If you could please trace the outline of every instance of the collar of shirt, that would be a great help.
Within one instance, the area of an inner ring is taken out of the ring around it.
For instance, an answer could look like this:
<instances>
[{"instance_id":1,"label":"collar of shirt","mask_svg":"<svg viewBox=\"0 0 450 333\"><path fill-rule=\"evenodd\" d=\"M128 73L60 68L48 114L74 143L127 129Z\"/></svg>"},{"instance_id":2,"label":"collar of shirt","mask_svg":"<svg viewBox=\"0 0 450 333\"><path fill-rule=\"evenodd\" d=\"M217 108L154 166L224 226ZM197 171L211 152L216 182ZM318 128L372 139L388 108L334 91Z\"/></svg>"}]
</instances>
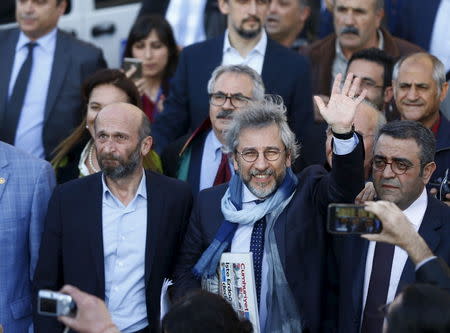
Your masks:
<instances>
[{"instance_id":1,"label":"collar of shirt","mask_svg":"<svg viewBox=\"0 0 450 333\"><path fill-rule=\"evenodd\" d=\"M92 139L90 139L84 148L80 156L80 160L78 164L78 168L81 176L86 176L90 175L89 169L88 168L85 162L88 157L91 147L94 143Z\"/></svg>"},{"instance_id":2,"label":"collar of shirt","mask_svg":"<svg viewBox=\"0 0 450 333\"><path fill-rule=\"evenodd\" d=\"M242 192L242 204L244 205L253 204L251 205L256 205L256 201L260 200L262 199L256 196L248 189L247 185L243 184Z\"/></svg>"},{"instance_id":3,"label":"collar of shirt","mask_svg":"<svg viewBox=\"0 0 450 333\"><path fill-rule=\"evenodd\" d=\"M403 211L403 212L411 223L413 224L417 232L422 222L427 206L428 200L426 188L424 188L420 196L407 208Z\"/></svg>"},{"instance_id":4,"label":"collar of shirt","mask_svg":"<svg viewBox=\"0 0 450 333\"><path fill-rule=\"evenodd\" d=\"M41 49L47 54L53 56L56 45L56 40L57 28L54 28L54 29L45 35L41 37L35 41L38 45L40 49ZM24 48L27 43L31 42L31 40L22 32L20 32L18 42L16 46L16 52L20 51L23 47Z\"/></svg>"},{"instance_id":5,"label":"collar of shirt","mask_svg":"<svg viewBox=\"0 0 450 333\"><path fill-rule=\"evenodd\" d=\"M125 207L121 201L115 197L115 196L112 192L108 187L105 180L105 176L106 175L102 174L103 199L103 202L112 207L114 206L119 207ZM127 205L129 206L135 201L138 196L141 197L146 200L147 199L146 182L146 177L144 169L142 169L142 177L137 190L135 196L131 202Z\"/></svg>"},{"instance_id":6,"label":"collar of shirt","mask_svg":"<svg viewBox=\"0 0 450 333\"><path fill-rule=\"evenodd\" d=\"M222 153L221 149L223 145L222 144L218 139L213 130L211 130L207 136L206 140L205 141L205 150L206 148L211 155L208 156L214 156L214 160L221 160Z\"/></svg>"},{"instance_id":7,"label":"collar of shirt","mask_svg":"<svg viewBox=\"0 0 450 333\"><path fill-rule=\"evenodd\" d=\"M431 131L434 133L435 137L438 135L439 128L441 123L441 117L439 113L438 119L435 123L431 128Z\"/></svg>"},{"instance_id":8,"label":"collar of shirt","mask_svg":"<svg viewBox=\"0 0 450 333\"><path fill-rule=\"evenodd\" d=\"M336 57L343 61L348 62L349 59L346 59L344 55L338 38L336 38L335 46L336 52ZM382 33L380 29L378 29L377 32L379 42L378 43L378 48L382 50L384 49L384 38Z\"/></svg>"},{"instance_id":9,"label":"collar of shirt","mask_svg":"<svg viewBox=\"0 0 450 333\"><path fill-rule=\"evenodd\" d=\"M255 53L258 53L263 56L265 55L268 39L267 40L267 35L264 29L262 29L260 40L258 42L252 50L247 56L248 58L251 54ZM232 51L233 50L237 51L230 43L228 29L225 32L224 40L223 51L224 54Z\"/></svg>"}]
</instances>

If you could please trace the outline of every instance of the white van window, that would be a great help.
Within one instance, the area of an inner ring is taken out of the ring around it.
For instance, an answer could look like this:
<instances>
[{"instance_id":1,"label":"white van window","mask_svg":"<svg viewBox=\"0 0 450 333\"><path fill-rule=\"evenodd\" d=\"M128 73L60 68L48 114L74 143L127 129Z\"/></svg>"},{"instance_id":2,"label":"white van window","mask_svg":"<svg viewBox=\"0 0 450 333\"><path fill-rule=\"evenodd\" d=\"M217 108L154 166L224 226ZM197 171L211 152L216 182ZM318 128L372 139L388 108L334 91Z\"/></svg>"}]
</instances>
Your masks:
<instances>
[{"instance_id":1,"label":"white van window","mask_svg":"<svg viewBox=\"0 0 450 333\"><path fill-rule=\"evenodd\" d=\"M123 5L132 4L140 2L140 0L95 0L95 8L97 9L113 7Z\"/></svg>"}]
</instances>

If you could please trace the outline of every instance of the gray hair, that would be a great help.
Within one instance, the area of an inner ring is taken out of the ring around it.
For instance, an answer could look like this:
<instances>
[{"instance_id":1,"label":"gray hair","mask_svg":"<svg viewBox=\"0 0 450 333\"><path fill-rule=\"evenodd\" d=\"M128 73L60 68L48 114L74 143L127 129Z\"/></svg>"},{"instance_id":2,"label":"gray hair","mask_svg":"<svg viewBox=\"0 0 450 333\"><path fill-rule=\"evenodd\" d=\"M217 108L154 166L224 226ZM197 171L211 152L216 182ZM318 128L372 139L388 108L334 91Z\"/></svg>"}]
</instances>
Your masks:
<instances>
[{"instance_id":1,"label":"gray hair","mask_svg":"<svg viewBox=\"0 0 450 333\"><path fill-rule=\"evenodd\" d=\"M295 135L289 127L286 114L286 108L284 105L280 96L276 96L257 102L252 102L235 115L229 129L225 134L225 153L234 153L239 143L239 136L242 131L249 128L265 128L274 124L279 128L281 139L286 148L286 150L291 158L292 164L297 157L298 158L300 146L296 141Z\"/></svg>"},{"instance_id":2,"label":"gray hair","mask_svg":"<svg viewBox=\"0 0 450 333\"><path fill-rule=\"evenodd\" d=\"M394 81L398 80L400 69L405 60L415 57L418 58L423 56L428 58L432 63L432 77L438 87L437 96L439 99L441 92L442 88L446 81L446 72L444 64L435 56L425 52L418 52L401 58L397 61L394 67L393 72L392 78Z\"/></svg>"},{"instance_id":3,"label":"gray hair","mask_svg":"<svg viewBox=\"0 0 450 333\"><path fill-rule=\"evenodd\" d=\"M246 65L221 65L216 68L213 72L207 86L207 90L209 94L213 93L214 88L217 80L222 74L227 73L232 73L246 75L250 78L253 83L253 94L252 99L258 101L263 100L264 98L265 88L261 76L253 69Z\"/></svg>"},{"instance_id":4,"label":"gray hair","mask_svg":"<svg viewBox=\"0 0 450 333\"><path fill-rule=\"evenodd\" d=\"M380 129L376 138L375 142L383 135L391 137L395 139L413 139L419 147L420 149L421 175L425 165L434 161L436 142L434 135L431 131L420 123L415 121L403 120L399 121L393 121L388 123ZM374 145L374 150L375 150L376 142Z\"/></svg>"},{"instance_id":5,"label":"gray hair","mask_svg":"<svg viewBox=\"0 0 450 333\"><path fill-rule=\"evenodd\" d=\"M146 116L144 112L142 112L142 116L141 123L138 130L138 138L139 142L140 142L147 137L151 135L151 127L149 118Z\"/></svg>"}]
</instances>

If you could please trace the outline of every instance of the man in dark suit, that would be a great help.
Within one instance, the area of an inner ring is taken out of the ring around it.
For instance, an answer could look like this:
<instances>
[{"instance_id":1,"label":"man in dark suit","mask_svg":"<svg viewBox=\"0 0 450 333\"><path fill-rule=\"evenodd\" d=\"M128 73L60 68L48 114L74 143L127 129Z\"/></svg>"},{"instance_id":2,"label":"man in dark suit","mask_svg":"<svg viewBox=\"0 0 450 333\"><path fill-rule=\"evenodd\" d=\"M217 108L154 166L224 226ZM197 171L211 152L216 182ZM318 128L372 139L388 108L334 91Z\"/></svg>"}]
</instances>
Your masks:
<instances>
[{"instance_id":1,"label":"man in dark suit","mask_svg":"<svg viewBox=\"0 0 450 333\"><path fill-rule=\"evenodd\" d=\"M0 86L0 140L14 145L38 157L50 159L54 149L81 121L81 106L80 87L85 78L97 70L106 66L101 50L80 41L56 28L59 18L65 11L67 4L66 0L55 0L41 1L28 0L16 2L16 18L20 29L16 28L0 31L0 53L2 57L0 64L0 72L4 74Z\"/></svg>"},{"instance_id":2,"label":"man in dark suit","mask_svg":"<svg viewBox=\"0 0 450 333\"><path fill-rule=\"evenodd\" d=\"M188 184L151 172L144 172L142 161L152 145L149 122L141 110L129 104L119 103L107 106L98 114L95 124L95 144L98 159L102 172L67 183L56 189L50 202L34 282L34 293L41 289L59 290L66 282L105 300L114 322L122 332L159 332L161 287L165 278L171 278L174 263L185 229L185 223L191 211L192 197ZM34 322L38 332L55 332L59 329L56 320L36 316Z\"/></svg>"},{"instance_id":3,"label":"man in dark suit","mask_svg":"<svg viewBox=\"0 0 450 333\"><path fill-rule=\"evenodd\" d=\"M203 28L206 39L214 38L224 33L226 26L226 18L220 11L218 5L218 0L206 0L203 8L199 8L198 19L203 18L203 22L198 22ZM151 14L159 14L167 17L167 13L171 3L171 0L143 0L141 9L138 16L141 16ZM182 11L184 6L178 6L173 10L180 11L179 15L186 16ZM192 29L192 25L187 24L179 28L188 30ZM180 46L187 46L185 43ZM192 2L191 0L186 2Z\"/></svg>"},{"instance_id":4,"label":"man in dark suit","mask_svg":"<svg viewBox=\"0 0 450 333\"><path fill-rule=\"evenodd\" d=\"M160 151L171 141L197 128L208 115L208 98L206 86L212 72L218 65L245 64L257 71L262 77L267 93L281 95L287 108L289 124L300 142L306 146L306 139L309 125L312 124L312 99L311 95L309 67L306 60L302 57L274 42L267 38L263 25L269 9L269 1L251 0L246 1L230 0L219 0L219 6L222 12L227 15L227 30L224 36L193 45L184 49L181 54L177 70L170 93L165 103L165 109L154 126L155 143Z\"/></svg>"},{"instance_id":5,"label":"man in dark suit","mask_svg":"<svg viewBox=\"0 0 450 333\"><path fill-rule=\"evenodd\" d=\"M378 199L392 202L400 209L409 221L409 228L402 231L404 235L412 230L418 232L424 242L416 241L409 247L406 242L398 242L398 246L366 240L358 236L340 236L334 238L334 246L337 264L335 272L338 279L339 301L333 307L334 311L338 307L338 332L377 332L381 332L383 318L379 316L378 307L392 301L405 285L418 281L434 280L427 271L438 263L434 261L427 262L432 252L448 264L450 260L450 209L428 194L425 187L436 167L434 160L435 140L431 131L419 123L405 120L388 123L379 132L374 148L373 179ZM430 251L424 256L414 255L427 246ZM378 238L366 237L373 240ZM400 216L394 220L400 220Z\"/></svg>"},{"instance_id":6,"label":"man in dark suit","mask_svg":"<svg viewBox=\"0 0 450 333\"><path fill-rule=\"evenodd\" d=\"M161 157L164 171L166 175L189 182L194 192L226 182L230 179L232 172L232 165L222 150L225 141L224 134L228 128L235 113L252 101L261 101L264 97L264 87L261 77L250 67L243 65L231 65L227 66L220 66L215 69L208 84L208 91L210 98L209 116L193 134L189 134L180 138L166 148Z\"/></svg>"},{"instance_id":7,"label":"man in dark suit","mask_svg":"<svg viewBox=\"0 0 450 333\"><path fill-rule=\"evenodd\" d=\"M338 76L333 94L327 108L320 99L318 103L324 117L330 125L334 134L334 153L333 170L328 174L321 166L311 166L298 175L294 175L290 168L298 153L294 135L287 125L284 106L272 101L266 101L253 104L243 112L236 114L226 136L226 148L232 155L236 173L229 183L201 191L193 211L176 269L175 295L179 297L191 289L200 287L200 282L194 275L205 277L215 270L221 251L242 252L252 252L262 332L270 332L283 326L283 332L298 332L302 329L311 332L319 332L326 325L324 308L326 296L325 279L327 245L325 228L321 221L330 202L352 202L363 185L363 144L353 132L352 123L357 105L363 100L364 94L354 99L357 82L350 88L351 75L340 93L340 76Z\"/></svg>"}]
</instances>

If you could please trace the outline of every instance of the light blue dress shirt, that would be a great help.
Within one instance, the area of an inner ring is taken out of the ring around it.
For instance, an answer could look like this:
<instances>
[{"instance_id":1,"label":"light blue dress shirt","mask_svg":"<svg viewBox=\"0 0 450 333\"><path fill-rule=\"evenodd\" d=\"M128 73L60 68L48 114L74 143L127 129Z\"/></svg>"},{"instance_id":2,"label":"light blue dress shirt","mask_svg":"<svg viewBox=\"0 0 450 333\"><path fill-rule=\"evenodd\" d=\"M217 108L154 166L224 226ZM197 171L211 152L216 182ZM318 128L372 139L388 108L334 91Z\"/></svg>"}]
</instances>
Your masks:
<instances>
[{"instance_id":1,"label":"light blue dress shirt","mask_svg":"<svg viewBox=\"0 0 450 333\"><path fill-rule=\"evenodd\" d=\"M208 134L205 140L203 150L201 165L200 176L199 189L202 190L213 186L216 175L221 162L222 154L222 143L218 139L212 129ZM234 173L234 169L230 158L229 161L229 167L232 176Z\"/></svg>"},{"instance_id":2,"label":"light blue dress shirt","mask_svg":"<svg viewBox=\"0 0 450 333\"><path fill-rule=\"evenodd\" d=\"M134 332L148 326L145 286L145 254L147 227L147 196L145 171L142 178L134 198L126 207L117 199L107 186L103 175L102 178L103 186L102 217L105 279L105 301L114 322L122 333Z\"/></svg>"},{"instance_id":3,"label":"light blue dress shirt","mask_svg":"<svg viewBox=\"0 0 450 333\"><path fill-rule=\"evenodd\" d=\"M44 158L45 154L42 137L45 117L45 107L55 51L57 28L35 41L37 45L33 50L33 64L26 92L24 97L24 101L18 124L14 145L18 148L31 154L39 158ZM28 55L28 47L25 45L31 41L21 31L16 47L15 56L9 86L9 92L8 96L11 96L19 71Z\"/></svg>"}]
</instances>

